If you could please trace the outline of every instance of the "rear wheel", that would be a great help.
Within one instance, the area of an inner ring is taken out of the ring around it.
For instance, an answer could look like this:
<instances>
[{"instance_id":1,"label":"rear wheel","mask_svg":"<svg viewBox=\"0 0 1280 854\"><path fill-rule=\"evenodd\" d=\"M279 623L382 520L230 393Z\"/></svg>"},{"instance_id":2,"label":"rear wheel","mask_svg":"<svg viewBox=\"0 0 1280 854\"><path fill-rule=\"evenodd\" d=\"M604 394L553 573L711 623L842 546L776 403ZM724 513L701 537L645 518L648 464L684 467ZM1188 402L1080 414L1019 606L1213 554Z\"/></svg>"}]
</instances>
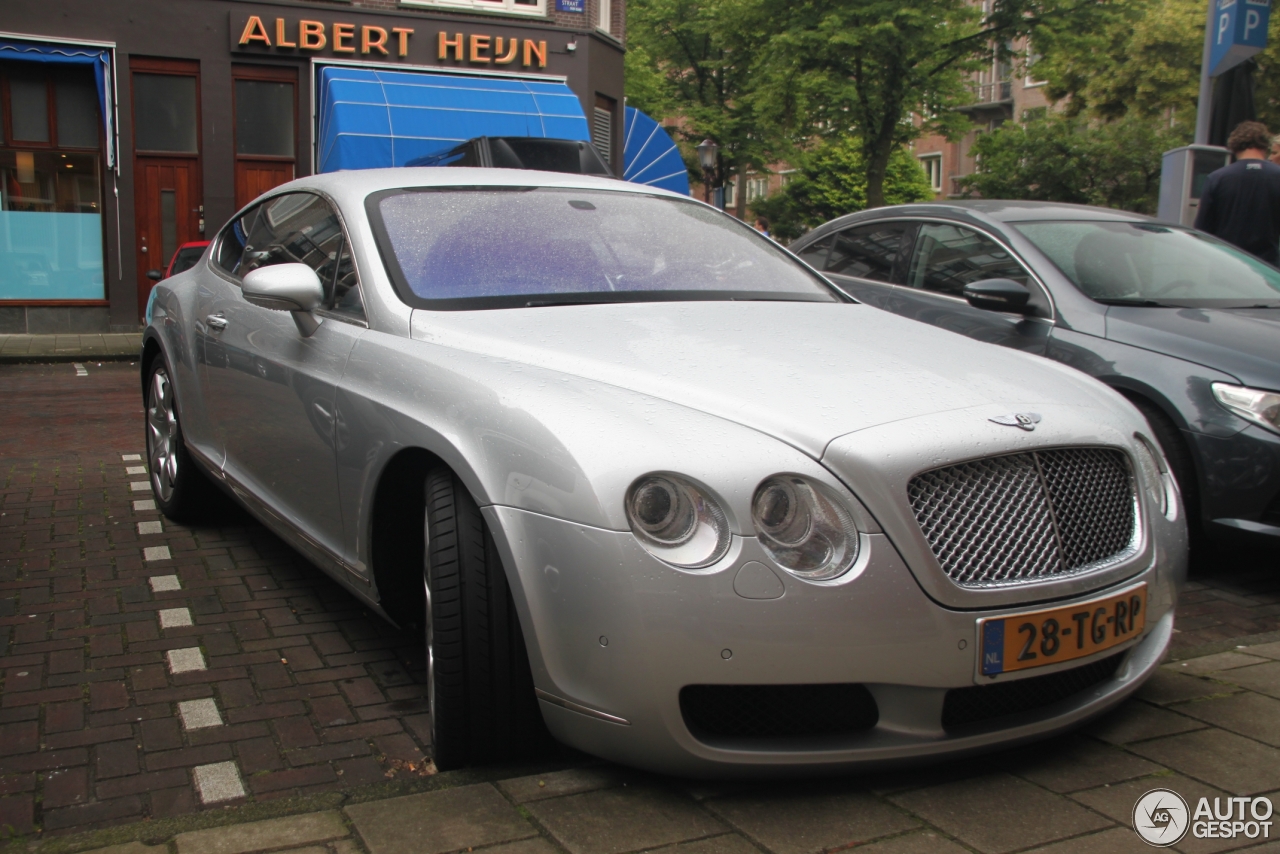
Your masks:
<instances>
[{"instance_id":1,"label":"rear wheel","mask_svg":"<svg viewBox=\"0 0 1280 854\"><path fill-rule=\"evenodd\" d=\"M151 486L159 510L174 521L190 521L202 513L214 496L214 487L197 467L185 446L170 372L163 356L156 356L148 366L145 407L147 459Z\"/></svg>"},{"instance_id":2,"label":"rear wheel","mask_svg":"<svg viewBox=\"0 0 1280 854\"><path fill-rule=\"evenodd\" d=\"M503 566L481 513L465 488L446 466L431 468L425 480L426 520L425 572L427 669L434 761L440 770L525 757L544 751L551 742L536 700L526 647Z\"/></svg>"}]
</instances>

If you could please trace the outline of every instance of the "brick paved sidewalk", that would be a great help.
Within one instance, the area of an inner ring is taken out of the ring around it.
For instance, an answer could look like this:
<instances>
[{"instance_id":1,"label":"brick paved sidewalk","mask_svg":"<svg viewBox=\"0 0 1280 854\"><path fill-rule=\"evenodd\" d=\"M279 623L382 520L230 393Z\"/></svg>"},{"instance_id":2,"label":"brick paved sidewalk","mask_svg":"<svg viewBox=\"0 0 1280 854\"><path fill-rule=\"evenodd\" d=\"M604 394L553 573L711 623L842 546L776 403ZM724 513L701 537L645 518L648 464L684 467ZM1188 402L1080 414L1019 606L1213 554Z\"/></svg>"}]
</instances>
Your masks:
<instances>
[{"instance_id":1,"label":"brick paved sidewalk","mask_svg":"<svg viewBox=\"0 0 1280 854\"><path fill-rule=\"evenodd\" d=\"M310 854L441 854L464 851L491 854L618 854L662 849L674 854L815 854L853 849L870 854L999 854L1016 851L1101 854L1150 850L1130 827L1136 799L1154 787L1173 789L1194 806L1197 800L1277 793L1280 779L1280 642L1166 665L1133 701L1079 733L1020 749L943 766L893 773L765 785L703 784L653 777L606 764L473 784L452 773L432 778L433 791L377 800L357 792L344 807L241 824L228 814L229 828L157 832L144 825L114 830L114 841L132 836L150 841L96 850L96 854L241 854L271 850ZM1260 844L1273 853L1280 846L1271 839L1199 840L1189 835L1173 850L1192 852L1225 850ZM63 850L83 850L95 840L89 835Z\"/></svg>"},{"instance_id":2,"label":"brick paved sidewalk","mask_svg":"<svg viewBox=\"0 0 1280 854\"><path fill-rule=\"evenodd\" d=\"M142 337L140 333L25 334L0 334L0 363L137 359L141 351Z\"/></svg>"}]
</instances>

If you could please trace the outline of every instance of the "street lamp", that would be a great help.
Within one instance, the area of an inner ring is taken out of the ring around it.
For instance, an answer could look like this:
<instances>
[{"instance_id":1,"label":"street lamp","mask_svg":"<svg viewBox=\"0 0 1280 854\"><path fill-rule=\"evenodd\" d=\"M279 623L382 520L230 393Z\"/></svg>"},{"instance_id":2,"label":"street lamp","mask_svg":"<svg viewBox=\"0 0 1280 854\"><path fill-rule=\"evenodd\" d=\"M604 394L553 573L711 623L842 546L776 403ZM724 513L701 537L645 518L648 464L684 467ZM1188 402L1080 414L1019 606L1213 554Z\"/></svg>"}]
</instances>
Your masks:
<instances>
[{"instance_id":1,"label":"street lamp","mask_svg":"<svg viewBox=\"0 0 1280 854\"><path fill-rule=\"evenodd\" d=\"M711 200L710 175L715 168L718 154L718 145L709 138L704 140L697 147L699 163L703 173L704 201L709 204Z\"/></svg>"}]
</instances>

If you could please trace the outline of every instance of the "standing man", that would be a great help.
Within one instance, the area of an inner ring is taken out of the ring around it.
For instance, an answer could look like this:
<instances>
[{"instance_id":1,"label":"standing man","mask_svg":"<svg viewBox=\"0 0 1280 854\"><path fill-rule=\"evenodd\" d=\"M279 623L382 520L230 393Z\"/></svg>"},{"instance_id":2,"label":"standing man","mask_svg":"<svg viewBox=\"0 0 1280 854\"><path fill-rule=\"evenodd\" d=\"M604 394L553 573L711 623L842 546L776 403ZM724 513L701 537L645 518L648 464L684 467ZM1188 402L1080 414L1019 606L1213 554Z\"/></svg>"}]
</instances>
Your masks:
<instances>
[{"instance_id":1,"label":"standing man","mask_svg":"<svg viewBox=\"0 0 1280 854\"><path fill-rule=\"evenodd\" d=\"M1202 191L1195 227L1229 242L1274 265L1280 266L1280 166L1267 160L1273 139L1264 124L1253 121L1239 123L1229 136L1227 147L1236 158L1235 162L1210 174Z\"/></svg>"}]
</instances>

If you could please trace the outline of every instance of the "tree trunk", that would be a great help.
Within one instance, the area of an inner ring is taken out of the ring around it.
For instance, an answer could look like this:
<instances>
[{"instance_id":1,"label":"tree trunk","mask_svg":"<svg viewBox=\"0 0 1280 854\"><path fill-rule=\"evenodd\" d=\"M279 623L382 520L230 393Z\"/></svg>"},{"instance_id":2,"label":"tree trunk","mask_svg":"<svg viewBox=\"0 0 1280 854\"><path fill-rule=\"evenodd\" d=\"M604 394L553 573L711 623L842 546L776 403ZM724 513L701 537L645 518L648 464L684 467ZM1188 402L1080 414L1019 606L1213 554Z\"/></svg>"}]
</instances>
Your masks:
<instances>
[{"instance_id":1,"label":"tree trunk","mask_svg":"<svg viewBox=\"0 0 1280 854\"><path fill-rule=\"evenodd\" d=\"M746 180L747 170L745 166L737 170L737 183L735 197L735 216L740 220L745 222L747 217L746 204Z\"/></svg>"},{"instance_id":2,"label":"tree trunk","mask_svg":"<svg viewBox=\"0 0 1280 854\"><path fill-rule=\"evenodd\" d=\"M877 142L875 149L866 161L866 191L867 209L880 207L885 205L884 194L884 185L889 161L892 154L893 144L891 139L887 144Z\"/></svg>"}]
</instances>

